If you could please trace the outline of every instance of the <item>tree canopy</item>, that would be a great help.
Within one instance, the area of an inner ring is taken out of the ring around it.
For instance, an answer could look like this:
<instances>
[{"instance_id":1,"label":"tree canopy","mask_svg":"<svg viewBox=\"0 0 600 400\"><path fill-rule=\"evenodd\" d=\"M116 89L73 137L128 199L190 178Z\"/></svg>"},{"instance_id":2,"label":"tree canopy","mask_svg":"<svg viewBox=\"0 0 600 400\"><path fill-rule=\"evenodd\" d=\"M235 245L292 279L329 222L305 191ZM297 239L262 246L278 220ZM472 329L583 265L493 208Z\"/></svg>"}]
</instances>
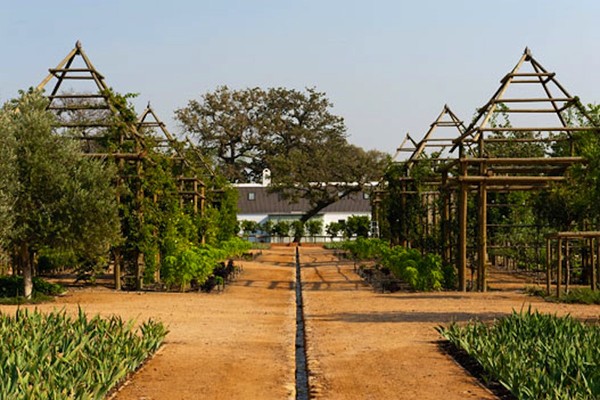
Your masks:
<instances>
[{"instance_id":1,"label":"tree canopy","mask_svg":"<svg viewBox=\"0 0 600 400\"><path fill-rule=\"evenodd\" d=\"M271 169L272 183L271 189L292 202L307 199L311 208L301 219L305 222L325 207L352 193L363 190L367 182L378 180L388 160L388 155L374 150L368 151L348 143L344 119L330 112L332 105L325 94L309 87L305 91L283 88L230 90L226 85L202 96L201 101L191 100L186 107L176 111L176 116L185 132L193 137L203 149L207 150L215 162L231 182L250 182L259 180L265 168Z\"/></svg>"},{"instance_id":2,"label":"tree canopy","mask_svg":"<svg viewBox=\"0 0 600 400\"><path fill-rule=\"evenodd\" d=\"M116 197L112 181L115 175L114 169L99 161L83 156L75 143L53 134L54 116L46 110L47 102L39 92L30 91L5 104L0 112L0 148L8 157L2 161L3 173L0 177L3 198L1 207L4 221L9 213L13 228L4 236L3 245L18 250L20 265L25 277L25 296L31 295L31 273L35 254L45 247L71 252L82 261L95 262L107 255L111 243L117 241L120 231L117 212Z\"/></svg>"}]
</instances>

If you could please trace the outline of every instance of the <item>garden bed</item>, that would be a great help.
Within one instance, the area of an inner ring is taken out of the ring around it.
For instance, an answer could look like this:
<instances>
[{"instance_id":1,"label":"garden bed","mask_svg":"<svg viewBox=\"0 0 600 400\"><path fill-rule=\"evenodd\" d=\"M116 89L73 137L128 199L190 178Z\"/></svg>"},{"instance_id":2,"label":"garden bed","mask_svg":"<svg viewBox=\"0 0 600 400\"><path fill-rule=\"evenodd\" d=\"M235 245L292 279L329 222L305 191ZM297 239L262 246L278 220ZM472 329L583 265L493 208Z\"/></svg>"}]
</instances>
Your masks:
<instances>
[{"instance_id":1,"label":"garden bed","mask_svg":"<svg viewBox=\"0 0 600 400\"><path fill-rule=\"evenodd\" d=\"M32 312L25 310L16 310L15 316L0 315L0 361L4 367L0 370L0 399L45 399L58 398L96 399L103 398L125 380L129 374L137 370L142 363L160 347L167 333L162 323L149 320L134 328L134 321L125 322L118 315L105 319L98 317L88 318L80 308L77 318L69 316L63 311L44 314L36 310Z\"/></svg>"}]
</instances>

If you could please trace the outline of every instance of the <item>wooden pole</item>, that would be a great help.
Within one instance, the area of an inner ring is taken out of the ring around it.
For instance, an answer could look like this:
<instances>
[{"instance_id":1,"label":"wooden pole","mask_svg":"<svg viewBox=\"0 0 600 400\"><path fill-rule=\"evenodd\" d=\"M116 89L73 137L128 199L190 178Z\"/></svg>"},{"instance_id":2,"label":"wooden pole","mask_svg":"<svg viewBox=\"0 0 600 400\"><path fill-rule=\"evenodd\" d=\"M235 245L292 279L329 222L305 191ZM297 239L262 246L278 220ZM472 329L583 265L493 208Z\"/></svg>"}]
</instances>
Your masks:
<instances>
[{"instance_id":1,"label":"wooden pole","mask_svg":"<svg viewBox=\"0 0 600 400\"><path fill-rule=\"evenodd\" d=\"M487 289L486 274L487 252L487 194L486 185L482 183L479 188L479 202L478 206L479 210L478 217L478 272L478 290L485 292Z\"/></svg>"},{"instance_id":2,"label":"wooden pole","mask_svg":"<svg viewBox=\"0 0 600 400\"><path fill-rule=\"evenodd\" d=\"M596 237L596 285L597 289L600 285L600 237Z\"/></svg>"},{"instance_id":3,"label":"wooden pole","mask_svg":"<svg viewBox=\"0 0 600 400\"><path fill-rule=\"evenodd\" d=\"M442 196L441 225L442 235L442 257L444 264L449 264L451 259L450 248L450 208L449 193L447 189L443 189ZM442 188L445 188L446 186L448 176L448 172L445 170L442 174Z\"/></svg>"},{"instance_id":4,"label":"wooden pole","mask_svg":"<svg viewBox=\"0 0 600 400\"><path fill-rule=\"evenodd\" d=\"M570 243L568 239L565 239L565 289L565 293L569 293L570 279L570 271L571 267L570 256Z\"/></svg>"},{"instance_id":5,"label":"wooden pole","mask_svg":"<svg viewBox=\"0 0 600 400\"><path fill-rule=\"evenodd\" d=\"M551 285L551 239L547 238L546 241L546 292L548 296L550 295Z\"/></svg>"},{"instance_id":6,"label":"wooden pole","mask_svg":"<svg viewBox=\"0 0 600 400\"><path fill-rule=\"evenodd\" d=\"M136 194L136 207L138 208L140 229L144 222L144 213L143 204L144 194L142 186L142 180L143 168L141 160L137 160L136 163L137 185ZM136 290L141 290L143 287L143 275L145 264L144 253L137 249L137 255L135 264L136 268ZM139 143L136 142L136 152L142 151L139 147Z\"/></svg>"},{"instance_id":7,"label":"wooden pole","mask_svg":"<svg viewBox=\"0 0 600 400\"><path fill-rule=\"evenodd\" d=\"M557 282L556 286L557 286L556 294L557 298L560 298L561 291L562 271L562 238L559 237L557 241Z\"/></svg>"},{"instance_id":8,"label":"wooden pole","mask_svg":"<svg viewBox=\"0 0 600 400\"><path fill-rule=\"evenodd\" d=\"M193 182L193 193L194 191L193 200L193 209L194 215L197 215L198 213L198 181L195 179Z\"/></svg>"},{"instance_id":9,"label":"wooden pole","mask_svg":"<svg viewBox=\"0 0 600 400\"><path fill-rule=\"evenodd\" d=\"M481 181L479 184L478 221L478 284L478 290L485 292L487 291L486 269L487 265L487 186L485 181ZM487 177L487 164L483 161L479 166L479 175L483 177ZM480 157L483 157L484 145L484 135L482 134L479 141L479 149Z\"/></svg>"},{"instance_id":10,"label":"wooden pole","mask_svg":"<svg viewBox=\"0 0 600 400\"><path fill-rule=\"evenodd\" d=\"M425 209L424 218L424 227L422 243L421 248L421 253L424 254L430 250L428 247L428 239L430 235L430 198L429 194L425 194L424 199L425 201L424 205Z\"/></svg>"},{"instance_id":11,"label":"wooden pole","mask_svg":"<svg viewBox=\"0 0 600 400\"><path fill-rule=\"evenodd\" d=\"M468 186L464 184L461 184L460 189L458 211L459 224L458 257L459 290L465 292L467 288L466 282L467 274L467 229L468 193Z\"/></svg>"},{"instance_id":12,"label":"wooden pole","mask_svg":"<svg viewBox=\"0 0 600 400\"><path fill-rule=\"evenodd\" d=\"M597 264L595 258L595 253L594 238L590 238L589 241L589 260L590 276L590 280L591 290L596 290L597 285L596 278L596 272Z\"/></svg>"}]
</instances>

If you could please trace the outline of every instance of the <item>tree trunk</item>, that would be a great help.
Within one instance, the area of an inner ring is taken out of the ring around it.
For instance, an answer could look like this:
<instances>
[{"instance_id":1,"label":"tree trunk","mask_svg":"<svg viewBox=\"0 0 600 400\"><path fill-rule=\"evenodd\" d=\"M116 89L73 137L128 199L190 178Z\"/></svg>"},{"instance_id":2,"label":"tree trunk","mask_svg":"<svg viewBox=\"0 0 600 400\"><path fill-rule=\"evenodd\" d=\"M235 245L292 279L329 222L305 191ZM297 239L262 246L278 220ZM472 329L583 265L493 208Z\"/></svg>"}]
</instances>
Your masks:
<instances>
[{"instance_id":1,"label":"tree trunk","mask_svg":"<svg viewBox=\"0 0 600 400\"><path fill-rule=\"evenodd\" d=\"M24 291L23 291L25 299L31 299L33 290L32 273L32 262L28 246L25 244L20 245L20 256L21 266L23 274L24 288L23 286Z\"/></svg>"},{"instance_id":2,"label":"tree trunk","mask_svg":"<svg viewBox=\"0 0 600 400\"><path fill-rule=\"evenodd\" d=\"M298 244L300 244L302 237L302 236L297 234L296 232L294 235L294 238L293 243Z\"/></svg>"}]
</instances>

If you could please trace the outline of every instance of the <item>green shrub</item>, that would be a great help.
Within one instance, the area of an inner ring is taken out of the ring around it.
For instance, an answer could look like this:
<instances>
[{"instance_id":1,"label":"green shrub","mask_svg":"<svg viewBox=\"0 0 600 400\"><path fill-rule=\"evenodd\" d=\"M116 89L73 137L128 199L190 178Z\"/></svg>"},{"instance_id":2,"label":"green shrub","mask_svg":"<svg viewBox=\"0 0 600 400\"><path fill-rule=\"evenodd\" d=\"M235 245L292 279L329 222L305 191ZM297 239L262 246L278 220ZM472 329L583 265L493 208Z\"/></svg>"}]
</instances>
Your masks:
<instances>
[{"instance_id":1,"label":"green shrub","mask_svg":"<svg viewBox=\"0 0 600 400\"><path fill-rule=\"evenodd\" d=\"M559 301L566 303L591 304L600 304L600 290L593 291L589 288L578 288L576 289L571 289L568 293L561 295Z\"/></svg>"},{"instance_id":2,"label":"green shrub","mask_svg":"<svg viewBox=\"0 0 600 400\"><path fill-rule=\"evenodd\" d=\"M18 297L23 295L23 276L0 276L0 297L5 298ZM33 277L33 296L39 295L54 296L64 293L64 288L60 285L48 282L40 277Z\"/></svg>"},{"instance_id":3,"label":"green shrub","mask_svg":"<svg viewBox=\"0 0 600 400\"><path fill-rule=\"evenodd\" d=\"M199 285L203 285L213 273L215 267L221 262L230 258L239 257L251 248L251 243L236 237L220 243L218 247L207 245L194 246L188 243L181 243L173 245L169 254L164 259L162 263L161 274L165 283L168 285L180 286L180 290L184 290L193 280Z\"/></svg>"},{"instance_id":4,"label":"green shrub","mask_svg":"<svg viewBox=\"0 0 600 400\"><path fill-rule=\"evenodd\" d=\"M348 249L356 260L375 260L383 266L389 268L395 276L403 280L414 290L424 291L439 290L443 288L454 288L454 281L453 270L443 270L440 256L428 254L423 256L418 250L405 248L401 246L390 247L388 242L380 239L373 239L357 238L357 240L349 242L344 242L343 248Z\"/></svg>"}]
</instances>

